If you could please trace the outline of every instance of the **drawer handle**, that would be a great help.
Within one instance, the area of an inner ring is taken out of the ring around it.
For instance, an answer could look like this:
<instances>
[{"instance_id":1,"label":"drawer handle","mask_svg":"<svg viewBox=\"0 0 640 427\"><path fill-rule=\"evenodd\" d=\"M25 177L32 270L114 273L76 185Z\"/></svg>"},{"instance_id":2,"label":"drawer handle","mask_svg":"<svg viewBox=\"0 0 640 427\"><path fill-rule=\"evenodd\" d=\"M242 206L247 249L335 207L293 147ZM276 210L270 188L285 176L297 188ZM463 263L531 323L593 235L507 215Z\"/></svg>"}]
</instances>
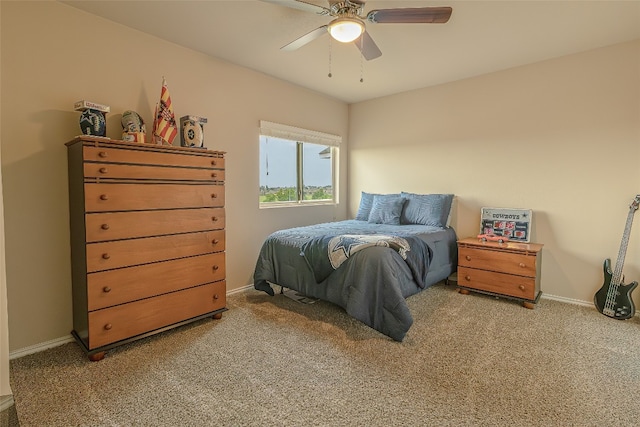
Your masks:
<instances>
[{"instance_id":1,"label":"drawer handle","mask_svg":"<svg viewBox=\"0 0 640 427\"><path fill-rule=\"evenodd\" d=\"M100 196L100 200L103 200L104 201L108 200L108 196L105 194L101 194Z\"/></svg>"},{"instance_id":2,"label":"drawer handle","mask_svg":"<svg viewBox=\"0 0 640 427\"><path fill-rule=\"evenodd\" d=\"M219 243L219 240L218 239L214 239L213 241L212 239L212 244L215 245Z\"/></svg>"},{"instance_id":3,"label":"drawer handle","mask_svg":"<svg viewBox=\"0 0 640 427\"><path fill-rule=\"evenodd\" d=\"M468 275L466 275L465 278L465 280L470 281L471 279L472 278Z\"/></svg>"},{"instance_id":4,"label":"drawer handle","mask_svg":"<svg viewBox=\"0 0 640 427\"><path fill-rule=\"evenodd\" d=\"M110 255L107 253L103 253L102 256L102 258L106 260L110 259Z\"/></svg>"},{"instance_id":5,"label":"drawer handle","mask_svg":"<svg viewBox=\"0 0 640 427\"><path fill-rule=\"evenodd\" d=\"M525 290L525 286L523 285L519 285L519 289L523 291Z\"/></svg>"},{"instance_id":6,"label":"drawer handle","mask_svg":"<svg viewBox=\"0 0 640 427\"><path fill-rule=\"evenodd\" d=\"M109 286L105 286L104 288L103 286L103 292L108 293L112 290L111 289Z\"/></svg>"},{"instance_id":7,"label":"drawer handle","mask_svg":"<svg viewBox=\"0 0 640 427\"><path fill-rule=\"evenodd\" d=\"M212 164L213 166L217 165L217 164L216 160L212 160L211 162L211 166Z\"/></svg>"},{"instance_id":8,"label":"drawer handle","mask_svg":"<svg viewBox=\"0 0 640 427\"><path fill-rule=\"evenodd\" d=\"M213 299L215 300L219 299L219 295L218 294L214 294Z\"/></svg>"},{"instance_id":9,"label":"drawer handle","mask_svg":"<svg viewBox=\"0 0 640 427\"><path fill-rule=\"evenodd\" d=\"M465 257L467 261L470 261L471 259L472 258L468 255L465 256L467 257Z\"/></svg>"},{"instance_id":10,"label":"drawer handle","mask_svg":"<svg viewBox=\"0 0 640 427\"><path fill-rule=\"evenodd\" d=\"M213 268L214 272L215 271L219 269L219 266L218 265L214 265Z\"/></svg>"},{"instance_id":11,"label":"drawer handle","mask_svg":"<svg viewBox=\"0 0 640 427\"><path fill-rule=\"evenodd\" d=\"M212 216L212 221L215 222L219 221L218 220L218 217L214 216L213 218Z\"/></svg>"},{"instance_id":12,"label":"drawer handle","mask_svg":"<svg viewBox=\"0 0 640 427\"><path fill-rule=\"evenodd\" d=\"M106 230L108 230L110 228L108 224L104 223L106 224L102 224L101 227L101 229Z\"/></svg>"},{"instance_id":13,"label":"drawer handle","mask_svg":"<svg viewBox=\"0 0 640 427\"><path fill-rule=\"evenodd\" d=\"M212 178L216 178L217 177L217 173L212 173L211 176Z\"/></svg>"},{"instance_id":14,"label":"drawer handle","mask_svg":"<svg viewBox=\"0 0 640 427\"><path fill-rule=\"evenodd\" d=\"M99 169L99 172L103 174L106 174L108 170L106 169L108 168L103 167Z\"/></svg>"},{"instance_id":15,"label":"drawer handle","mask_svg":"<svg viewBox=\"0 0 640 427\"><path fill-rule=\"evenodd\" d=\"M111 330L112 328L112 324L108 323L104 326L105 331L106 330Z\"/></svg>"},{"instance_id":16,"label":"drawer handle","mask_svg":"<svg viewBox=\"0 0 640 427\"><path fill-rule=\"evenodd\" d=\"M102 158L106 158L108 156L106 152L102 151L98 153L98 156Z\"/></svg>"},{"instance_id":17,"label":"drawer handle","mask_svg":"<svg viewBox=\"0 0 640 427\"><path fill-rule=\"evenodd\" d=\"M212 193L211 195L211 199L212 198L214 199L218 197L216 193Z\"/></svg>"},{"instance_id":18,"label":"drawer handle","mask_svg":"<svg viewBox=\"0 0 640 427\"><path fill-rule=\"evenodd\" d=\"M523 268L527 266L523 263L519 263L519 265L522 269Z\"/></svg>"}]
</instances>

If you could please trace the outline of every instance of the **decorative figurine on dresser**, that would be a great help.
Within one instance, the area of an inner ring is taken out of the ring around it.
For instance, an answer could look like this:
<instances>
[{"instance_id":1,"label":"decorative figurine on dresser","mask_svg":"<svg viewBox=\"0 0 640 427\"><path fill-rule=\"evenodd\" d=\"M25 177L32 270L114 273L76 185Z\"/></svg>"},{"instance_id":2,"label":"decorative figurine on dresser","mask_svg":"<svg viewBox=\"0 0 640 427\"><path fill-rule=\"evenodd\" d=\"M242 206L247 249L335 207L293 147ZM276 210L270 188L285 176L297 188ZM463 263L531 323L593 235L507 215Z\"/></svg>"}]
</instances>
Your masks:
<instances>
[{"instance_id":1,"label":"decorative figurine on dresser","mask_svg":"<svg viewBox=\"0 0 640 427\"><path fill-rule=\"evenodd\" d=\"M173 146L163 146L120 141L97 137L80 136L66 144L68 155L73 307L73 335L92 361L101 360L108 349L178 326L207 317L219 318L226 309L225 254L225 169L224 152Z\"/></svg>"}]
</instances>

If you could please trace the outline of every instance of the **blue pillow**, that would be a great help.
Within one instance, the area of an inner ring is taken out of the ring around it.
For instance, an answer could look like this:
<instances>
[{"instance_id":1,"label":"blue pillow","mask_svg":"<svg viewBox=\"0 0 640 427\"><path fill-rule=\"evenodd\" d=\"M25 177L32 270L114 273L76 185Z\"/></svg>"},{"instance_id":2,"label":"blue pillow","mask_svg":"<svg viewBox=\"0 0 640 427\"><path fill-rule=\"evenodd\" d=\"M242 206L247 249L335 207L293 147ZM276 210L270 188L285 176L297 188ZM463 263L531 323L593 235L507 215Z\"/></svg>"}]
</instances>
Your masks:
<instances>
[{"instance_id":1,"label":"blue pillow","mask_svg":"<svg viewBox=\"0 0 640 427\"><path fill-rule=\"evenodd\" d=\"M373 201L375 194L369 193L363 191L361 194L361 198L359 208L355 218L357 220L367 221L372 207Z\"/></svg>"},{"instance_id":2,"label":"blue pillow","mask_svg":"<svg viewBox=\"0 0 640 427\"><path fill-rule=\"evenodd\" d=\"M399 225L404 204L406 199L396 194L392 194L390 195L376 195L373 197L373 201L368 221L370 223L382 224Z\"/></svg>"},{"instance_id":3,"label":"blue pillow","mask_svg":"<svg viewBox=\"0 0 640 427\"><path fill-rule=\"evenodd\" d=\"M402 192L401 196L407 199L402 213L401 220L401 224L418 224L441 227L446 226L454 195L452 194L428 194L424 195Z\"/></svg>"}]
</instances>

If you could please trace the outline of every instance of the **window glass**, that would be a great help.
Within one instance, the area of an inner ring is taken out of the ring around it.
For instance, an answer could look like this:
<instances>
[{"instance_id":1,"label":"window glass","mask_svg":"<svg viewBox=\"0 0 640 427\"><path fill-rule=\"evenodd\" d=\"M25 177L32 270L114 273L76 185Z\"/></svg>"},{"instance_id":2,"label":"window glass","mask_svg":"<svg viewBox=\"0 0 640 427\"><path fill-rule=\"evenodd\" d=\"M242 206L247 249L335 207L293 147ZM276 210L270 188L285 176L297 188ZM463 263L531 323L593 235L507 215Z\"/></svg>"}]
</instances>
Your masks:
<instances>
[{"instance_id":1,"label":"window glass","mask_svg":"<svg viewBox=\"0 0 640 427\"><path fill-rule=\"evenodd\" d=\"M332 172L332 152L331 147L316 144L306 143L302 143L302 175L304 200L333 200Z\"/></svg>"},{"instance_id":2,"label":"window glass","mask_svg":"<svg viewBox=\"0 0 640 427\"><path fill-rule=\"evenodd\" d=\"M297 143L294 141L290 141L277 138L260 136L260 202L264 203L297 201Z\"/></svg>"}]
</instances>

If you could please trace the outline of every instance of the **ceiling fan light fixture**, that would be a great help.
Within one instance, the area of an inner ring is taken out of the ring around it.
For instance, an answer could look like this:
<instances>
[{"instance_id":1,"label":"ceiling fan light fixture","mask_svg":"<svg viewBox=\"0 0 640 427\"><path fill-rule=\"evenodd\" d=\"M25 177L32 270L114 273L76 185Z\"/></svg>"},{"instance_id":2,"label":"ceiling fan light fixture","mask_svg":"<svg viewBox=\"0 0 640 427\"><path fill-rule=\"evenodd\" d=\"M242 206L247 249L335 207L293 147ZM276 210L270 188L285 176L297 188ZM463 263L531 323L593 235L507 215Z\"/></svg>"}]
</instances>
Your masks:
<instances>
[{"instance_id":1,"label":"ceiling fan light fixture","mask_svg":"<svg viewBox=\"0 0 640 427\"><path fill-rule=\"evenodd\" d=\"M342 17L334 20L329 24L328 29L331 36L337 41L345 43L351 42L357 39L364 31L364 24L360 19L348 17Z\"/></svg>"}]
</instances>

